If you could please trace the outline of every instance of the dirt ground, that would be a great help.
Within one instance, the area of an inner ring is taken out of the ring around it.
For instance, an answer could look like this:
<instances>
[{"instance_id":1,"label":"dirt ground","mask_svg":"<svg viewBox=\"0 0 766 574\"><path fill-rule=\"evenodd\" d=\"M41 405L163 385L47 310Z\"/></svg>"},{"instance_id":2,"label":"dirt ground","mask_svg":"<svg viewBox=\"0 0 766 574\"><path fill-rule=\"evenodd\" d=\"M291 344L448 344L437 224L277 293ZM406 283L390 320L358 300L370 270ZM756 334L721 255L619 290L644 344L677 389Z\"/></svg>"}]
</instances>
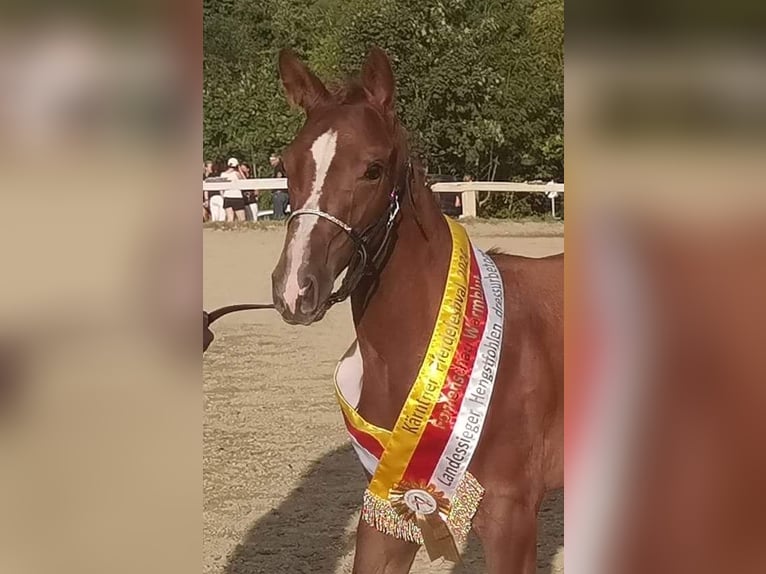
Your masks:
<instances>
[{"instance_id":1,"label":"dirt ground","mask_svg":"<svg viewBox=\"0 0 766 574\"><path fill-rule=\"evenodd\" d=\"M321 322L308 328L286 325L273 311L253 311L227 316L213 326L216 338L204 357L204 537L203 574L337 574L351 572L355 526L366 480L347 440L338 406L332 391L332 374L337 361L354 338L348 303L334 307ZM283 228L268 226L262 229L204 230L204 307L208 310L233 302L267 302L271 300L270 274L278 258L283 242ZM467 225L470 236L480 248L499 247L512 253L538 257L563 251L562 227L558 224L477 222ZM562 573L564 494L558 491L547 499L539 516L538 573ZM418 554L412 573L480 573L485 571L480 546L471 538L460 567L441 562L430 564L423 549Z\"/></svg>"}]
</instances>

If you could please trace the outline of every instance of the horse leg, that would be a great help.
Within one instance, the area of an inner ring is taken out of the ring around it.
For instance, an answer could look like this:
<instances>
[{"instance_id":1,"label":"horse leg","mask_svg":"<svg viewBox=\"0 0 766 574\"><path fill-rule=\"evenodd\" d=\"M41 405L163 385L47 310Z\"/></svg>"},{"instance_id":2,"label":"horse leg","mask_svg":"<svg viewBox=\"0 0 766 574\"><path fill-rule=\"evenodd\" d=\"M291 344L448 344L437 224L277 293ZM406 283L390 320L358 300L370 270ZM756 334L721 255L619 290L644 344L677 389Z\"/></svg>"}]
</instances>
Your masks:
<instances>
[{"instance_id":1,"label":"horse leg","mask_svg":"<svg viewBox=\"0 0 766 574\"><path fill-rule=\"evenodd\" d=\"M536 574L537 524L537 509L540 503L530 496L506 495L492 496L487 492L474 519L473 528L483 545L488 574Z\"/></svg>"},{"instance_id":2,"label":"horse leg","mask_svg":"<svg viewBox=\"0 0 766 574\"><path fill-rule=\"evenodd\" d=\"M413 543L407 542L382 533L366 523L360 518L357 530L356 547L353 569L353 574L405 574L409 572L419 546Z\"/></svg>"}]
</instances>

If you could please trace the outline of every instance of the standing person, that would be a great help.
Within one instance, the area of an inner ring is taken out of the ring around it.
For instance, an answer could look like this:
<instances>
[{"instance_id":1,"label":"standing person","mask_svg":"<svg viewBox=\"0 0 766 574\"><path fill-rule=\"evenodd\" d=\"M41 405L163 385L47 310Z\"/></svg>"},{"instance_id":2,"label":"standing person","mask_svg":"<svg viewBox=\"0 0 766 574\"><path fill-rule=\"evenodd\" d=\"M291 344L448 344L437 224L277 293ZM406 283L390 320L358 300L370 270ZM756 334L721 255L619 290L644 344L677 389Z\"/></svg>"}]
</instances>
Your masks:
<instances>
[{"instance_id":1,"label":"standing person","mask_svg":"<svg viewBox=\"0 0 766 574\"><path fill-rule=\"evenodd\" d=\"M247 221L258 221L258 190L243 190L243 195L245 207L245 213ZM239 167L239 173L242 179L249 179L252 177L252 173L249 164L242 162Z\"/></svg>"},{"instance_id":2,"label":"standing person","mask_svg":"<svg viewBox=\"0 0 766 574\"><path fill-rule=\"evenodd\" d=\"M224 208L226 212L226 222L241 221L245 221L245 205L242 191L239 189L228 189L223 191ZM231 182L236 182L242 179L239 172L239 162L237 158L232 157L227 160L227 170L220 175Z\"/></svg>"},{"instance_id":3,"label":"standing person","mask_svg":"<svg viewBox=\"0 0 766 574\"><path fill-rule=\"evenodd\" d=\"M203 222L206 222L210 220L209 201L209 193L203 189ZM212 161L205 161L203 164L203 183L212 172Z\"/></svg>"},{"instance_id":4,"label":"standing person","mask_svg":"<svg viewBox=\"0 0 766 574\"><path fill-rule=\"evenodd\" d=\"M462 212L460 198L462 193L456 192L437 192L439 206L444 214L452 218L458 218ZM427 181L429 186L441 183L452 183L456 181L453 175L445 174L430 174Z\"/></svg>"},{"instance_id":5,"label":"standing person","mask_svg":"<svg viewBox=\"0 0 766 574\"><path fill-rule=\"evenodd\" d=\"M275 190L272 195L273 207L274 219L285 219L289 203L289 197L286 190ZM280 155L272 154L269 159L270 163L273 169L273 178L283 178L287 177Z\"/></svg>"},{"instance_id":6,"label":"standing person","mask_svg":"<svg viewBox=\"0 0 766 574\"><path fill-rule=\"evenodd\" d=\"M210 215L210 220L214 222L220 222L225 221L225 211L223 205L224 201L220 191L203 191L203 207L207 207ZM213 161L207 161L204 166L203 177L203 181L222 181L220 174L220 162L217 166Z\"/></svg>"},{"instance_id":7,"label":"standing person","mask_svg":"<svg viewBox=\"0 0 766 574\"><path fill-rule=\"evenodd\" d=\"M442 194L445 205L443 210L446 215L455 218L459 218L462 214L462 205L461 201L462 193L444 193ZM462 181L467 183L473 181L472 175L465 175Z\"/></svg>"}]
</instances>

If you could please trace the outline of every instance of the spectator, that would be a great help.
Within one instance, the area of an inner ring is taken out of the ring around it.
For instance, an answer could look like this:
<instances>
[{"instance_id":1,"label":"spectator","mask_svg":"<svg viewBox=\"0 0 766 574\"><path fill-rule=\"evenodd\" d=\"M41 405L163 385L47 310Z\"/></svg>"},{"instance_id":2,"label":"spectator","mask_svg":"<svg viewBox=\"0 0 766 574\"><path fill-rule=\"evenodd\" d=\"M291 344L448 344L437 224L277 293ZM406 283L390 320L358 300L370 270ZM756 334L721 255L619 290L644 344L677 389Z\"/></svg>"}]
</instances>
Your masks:
<instances>
[{"instance_id":1,"label":"spectator","mask_svg":"<svg viewBox=\"0 0 766 574\"><path fill-rule=\"evenodd\" d=\"M203 222L209 221L210 217L209 208L209 196L208 192L203 189ZM206 160L203 164L203 183L212 172L212 162Z\"/></svg>"},{"instance_id":2,"label":"spectator","mask_svg":"<svg viewBox=\"0 0 766 574\"><path fill-rule=\"evenodd\" d=\"M449 197L445 199L450 203L444 211L449 217L458 218L462 215L462 193L455 193L453 194L443 194ZM473 181L473 176L466 174L463 178L463 182L467 183Z\"/></svg>"},{"instance_id":3,"label":"spectator","mask_svg":"<svg viewBox=\"0 0 766 574\"><path fill-rule=\"evenodd\" d=\"M258 190L243 190L243 195L245 207L245 214L248 221L258 221ZM249 164L242 162L239 167L239 173L242 179L249 179L253 176Z\"/></svg>"},{"instance_id":4,"label":"spectator","mask_svg":"<svg viewBox=\"0 0 766 574\"><path fill-rule=\"evenodd\" d=\"M275 219L285 219L289 203L289 197L286 190L275 190L272 195L273 209L273 215ZM274 170L273 173L273 178L283 178L287 177L280 155L274 154L269 157L270 164Z\"/></svg>"},{"instance_id":5,"label":"spectator","mask_svg":"<svg viewBox=\"0 0 766 574\"><path fill-rule=\"evenodd\" d=\"M461 194L458 192L441 192L437 194L438 196L438 201L441 209L444 214L452 218L457 218L462 214L461 201ZM443 174L429 174L428 179L429 185L433 185L439 183L455 182L454 176Z\"/></svg>"},{"instance_id":6,"label":"spectator","mask_svg":"<svg viewBox=\"0 0 766 574\"><path fill-rule=\"evenodd\" d=\"M226 222L241 221L245 221L245 204L243 194L240 189L228 189L223 191L224 208L226 213ZM239 172L239 162L237 158L232 157L227 160L227 170L220 175L231 182L236 182L242 179Z\"/></svg>"},{"instance_id":7,"label":"spectator","mask_svg":"<svg viewBox=\"0 0 766 574\"><path fill-rule=\"evenodd\" d=\"M211 221L216 222L225 221L224 201L220 191L203 191L203 207L206 207L209 213ZM208 181L221 180L220 175L220 168L210 161L206 161L204 165L203 177L203 181Z\"/></svg>"}]
</instances>

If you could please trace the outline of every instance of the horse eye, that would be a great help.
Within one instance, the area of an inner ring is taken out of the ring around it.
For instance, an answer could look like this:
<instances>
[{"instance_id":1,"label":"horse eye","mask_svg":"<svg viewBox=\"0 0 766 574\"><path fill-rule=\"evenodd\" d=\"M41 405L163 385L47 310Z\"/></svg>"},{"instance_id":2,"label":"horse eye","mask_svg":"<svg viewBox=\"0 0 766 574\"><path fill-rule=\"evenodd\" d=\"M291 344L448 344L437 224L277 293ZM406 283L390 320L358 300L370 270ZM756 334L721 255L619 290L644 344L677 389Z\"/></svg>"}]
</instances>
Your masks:
<instances>
[{"instance_id":1,"label":"horse eye","mask_svg":"<svg viewBox=\"0 0 766 574\"><path fill-rule=\"evenodd\" d=\"M372 164L374 165L369 166L365 173L364 178L371 181L378 180L382 174L382 170L381 166L377 164Z\"/></svg>"}]
</instances>

